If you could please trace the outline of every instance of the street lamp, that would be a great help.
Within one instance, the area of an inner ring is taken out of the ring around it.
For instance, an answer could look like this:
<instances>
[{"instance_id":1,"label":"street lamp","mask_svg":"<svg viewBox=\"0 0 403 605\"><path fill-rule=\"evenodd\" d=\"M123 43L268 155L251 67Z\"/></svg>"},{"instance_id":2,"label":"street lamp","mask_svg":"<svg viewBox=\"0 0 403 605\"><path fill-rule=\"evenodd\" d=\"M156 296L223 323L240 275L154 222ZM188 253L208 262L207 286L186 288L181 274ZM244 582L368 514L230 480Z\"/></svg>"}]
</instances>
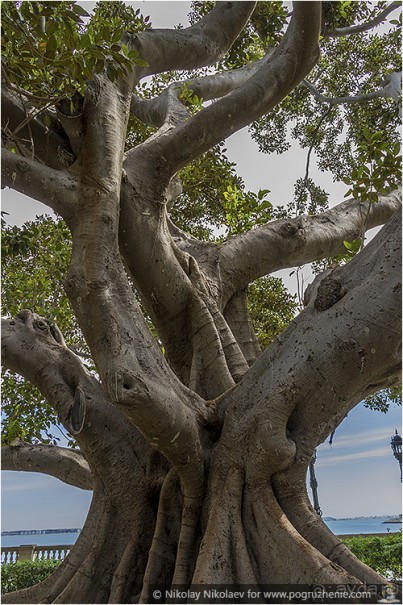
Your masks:
<instances>
[{"instance_id":1,"label":"street lamp","mask_svg":"<svg viewBox=\"0 0 403 605\"><path fill-rule=\"evenodd\" d=\"M392 451L394 456L398 462L400 467L400 479L402 483L402 438L398 433L397 429L395 429L395 434L391 439L391 443L390 443Z\"/></svg>"},{"instance_id":2,"label":"street lamp","mask_svg":"<svg viewBox=\"0 0 403 605\"><path fill-rule=\"evenodd\" d=\"M318 483L316 478L314 466L317 458L317 454L316 449L313 455L309 464L310 482L311 492L312 490L314 509L319 516L322 516L322 512L320 508L317 489L318 487Z\"/></svg>"}]
</instances>

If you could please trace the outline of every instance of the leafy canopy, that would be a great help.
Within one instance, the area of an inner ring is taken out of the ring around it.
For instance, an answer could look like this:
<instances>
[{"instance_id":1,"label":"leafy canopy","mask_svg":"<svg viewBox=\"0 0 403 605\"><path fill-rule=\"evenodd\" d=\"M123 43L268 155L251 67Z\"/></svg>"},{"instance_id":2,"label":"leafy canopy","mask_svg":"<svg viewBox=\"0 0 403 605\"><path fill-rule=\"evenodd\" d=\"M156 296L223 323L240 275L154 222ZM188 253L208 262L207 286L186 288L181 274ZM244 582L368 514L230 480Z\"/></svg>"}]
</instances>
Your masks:
<instances>
[{"instance_id":1,"label":"leafy canopy","mask_svg":"<svg viewBox=\"0 0 403 605\"><path fill-rule=\"evenodd\" d=\"M105 69L108 77L113 81L127 73L134 65L147 66L135 49L129 50L124 42L126 33L133 34L149 27L149 17L143 18L139 10L135 12L132 7L122 2L100 2L96 5L92 18L84 8L74 2L35 2L26 0L22 2L2 2L2 60L3 76L8 84L33 95L36 100L48 105L78 93L83 94L88 80Z\"/></svg>"}]
</instances>

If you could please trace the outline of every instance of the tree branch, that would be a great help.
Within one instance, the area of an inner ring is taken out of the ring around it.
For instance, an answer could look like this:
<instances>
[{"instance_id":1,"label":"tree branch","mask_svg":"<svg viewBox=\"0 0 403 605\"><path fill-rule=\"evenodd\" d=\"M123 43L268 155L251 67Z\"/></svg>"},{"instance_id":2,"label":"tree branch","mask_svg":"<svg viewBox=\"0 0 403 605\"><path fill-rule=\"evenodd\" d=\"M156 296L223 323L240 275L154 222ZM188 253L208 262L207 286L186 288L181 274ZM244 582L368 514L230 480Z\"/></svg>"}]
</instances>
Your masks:
<instances>
[{"instance_id":1,"label":"tree branch","mask_svg":"<svg viewBox=\"0 0 403 605\"><path fill-rule=\"evenodd\" d=\"M122 189L120 223L120 242L126 268L134 282L143 302L164 345L170 364L182 382L205 399L212 399L232 386L247 367L244 357L228 327L223 320L217 300L213 293L215 289L212 279L208 279L199 260L204 250L212 251L208 244L199 243L200 254L196 261L184 248L180 249L169 232L165 214L166 199L157 195L156 189L151 189L150 196L140 201L135 193L136 189L127 180ZM214 259L207 259L210 274L215 276L216 264ZM131 238L130 233L142 233L142 238ZM178 231L171 224L170 228L178 235ZM147 185L152 181L150 173ZM141 188L145 194L145 183Z\"/></svg>"},{"instance_id":2,"label":"tree branch","mask_svg":"<svg viewBox=\"0 0 403 605\"><path fill-rule=\"evenodd\" d=\"M72 211L76 198L75 192L77 184L75 178L69 173L51 168L34 160L22 157L3 148L2 151L2 187L7 186L49 206L58 213L64 215Z\"/></svg>"},{"instance_id":3,"label":"tree branch","mask_svg":"<svg viewBox=\"0 0 403 605\"><path fill-rule=\"evenodd\" d=\"M387 75L385 79L385 85L381 88L370 93L358 95L338 97L329 97L321 94L314 85L307 80L303 80L302 84L317 98L320 103L324 103L329 105L350 104L364 102L377 98L391 98L396 101L401 97L401 71L399 72L393 72Z\"/></svg>"},{"instance_id":4,"label":"tree branch","mask_svg":"<svg viewBox=\"0 0 403 605\"><path fill-rule=\"evenodd\" d=\"M118 408L141 432L152 446L156 448L174 465L182 479L186 493L199 493L204 481L203 460L199 432L199 424L207 410L204 401L185 387L174 374L161 352L145 321L127 277L118 246L118 211L119 197L95 183L95 191L88 188L82 211L68 221L73 237L73 253L65 287L105 388L111 400Z\"/></svg>"},{"instance_id":5,"label":"tree branch","mask_svg":"<svg viewBox=\"0 0 403 605\"><path fill-rule=\"evenodd\" d=\"M1 446L1 470L38 472L50 475L70 485L86 490L91 490L93 485L93 477L88 464L84 457L80 452L66 448L50 445L34 445L21 442L14 442L10 445Z\"/></svg>"},{"instance_id":6,"label":"tree branch","mask_svg":"<svg viewBox=\"0 0 403 605\"><path fill-rule=\"evenodd\" d=\"M364 32L374 28L384 22L387 16L397 8L401 7L401 1L394 1L384 9L380 12L378 16L368 21L358 25L341 28L336 28L333 30L328 30L324 32L324 37L341 37L345 36Z\"/></svg>"},{"instance_id":7,"label":"tree branch","mask_svg":"<svg viewBox=\"0 0 403 605\"><path fill-rule=\"evenodd\" d=\"M73 434L96 479L100 478L110 494L114 492L121 498L121 481L128 484L144 481L150 457L156 454L137 429L118 411L106 397L104 388L88 371L77 356L65 345L63 337L56 325L47 321L29 310L22 310L14 319L2 319L2 356L4 367L17 372L36 386L56 411L60 421L69 433Z\"/></svg>"},{"instance_id":8,"label":"tree branch","mask_svg":"<svg viewBox=\"0 0 403 605\"><path fill-rule=\"evenodd\" d=\"M258 481L287 468L294 460L308 463L314 447L323 441L348 412L370 393L395 382L401 371L401 212L396 212L387 224L352 261L325 274L318 281L306 308L258 359L239 384L222 403L227 409L220 447L228 448L227 439L231 442L242 437L244 443L253 442L253 455L242 452L243 459L248 461L251 480Z\"/></svg>"},{"instance_id":9,"label":"tree branch","mask_svg":"<svg viewBox=\"0 0 403 605\"><path fill-rule=\"evenodd\" d=\"M401 189L384 196L380 196L379 202L371 204L367 202L363 204L355 200L348 200L321 214L310 216L301 216L296 218L276 220L243 234L233 237L220 246L220 266L223 289L223 301L228 300L235 292L245 289L249 283L260 277L284 268L297 266L345 252L344 241L352 241L361 236L364 231L385 223L401 205Z\"/></svg>"},{"instance_id":10,"label":"tree branch","mask_svg":"<svg viewBox=\"0 0 403 605\"><path fill-rule=\"evenodd\" d=\"M172 83L158 97L151 99L143 99L135 95L132 96L131 111L136 117L147 124L160 127L166 123L178 123L190 118L190 114L179 98L185 88L204 102L225 96L244 83L261 68L266 59L262 59L238 69Z\"/></svg>"},{"instance_id":11,"label":"tree branch","mask_svg":"<svg viewBox=\"0 0 403 605\"><path fill-rule=\"evenodd\" d=\"M171 176L190 161L211 147L258 118L277 104L307 75L317 60L319 52L318 41L321 17L320 4L316 2L296 2L291 21L286 33L277 48L267 56L256 73L249 78L245 83L175 128L165 130L151 140L133 150L133 162L137 161L139 155L149 154L149 161L155 161L156 156L166 164L167 174Z\"/></svg>"},{"instance_id":12,"label":"tree branch","mask_svg":"<svg viewBox=\"0 0 403 605\"><path fill-rule=\"evenodd\" d=\"M150 67L141 69L141 77L176 69L193 69L214 63L218 60L227 52L239 35L254 9L256 2L217 2L214 8L208 14L193 25L185 29L171 30L160 29L145 31L133 36L130 43L132 47L137 49L141 57L148 63Z\"/></svg>"}]
</instances>

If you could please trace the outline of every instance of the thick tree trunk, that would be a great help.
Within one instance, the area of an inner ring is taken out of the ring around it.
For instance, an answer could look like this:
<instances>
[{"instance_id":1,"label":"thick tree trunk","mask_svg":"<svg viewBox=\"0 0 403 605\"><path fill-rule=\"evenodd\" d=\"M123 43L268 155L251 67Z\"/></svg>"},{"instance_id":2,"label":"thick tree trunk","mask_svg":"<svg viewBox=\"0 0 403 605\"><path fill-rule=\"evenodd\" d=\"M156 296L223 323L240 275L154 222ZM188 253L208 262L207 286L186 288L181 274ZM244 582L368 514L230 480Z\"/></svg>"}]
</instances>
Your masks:
<instances>
[{"instance_id":1,"label":"thick tree trunk","mask_svg":"<svg viewBox=\"0 0 403 605\"><path fill-rule=\"evenodd\" d=\"M400 319L398 300L400 289L400 218L396 215L354 261L317 281L312 288L307 308L256 362L234 389L206 406L212 411L198 423L205 467L203 491L192 491L185 473L182 479L101 394L97 385L62 342L56 342L51 332L44 332L41 321L28 311L11 320L3 320L3 353L6 365L20 371L44 388L49 398L58 388L60 412L71 419L81 396L86 412L76 435L94 476L94 497L86 525L70 555L53 576L35 587L4 596L4 603L31 602L109 603L153 602L152 587L169 589L173 585L184 589L200 585L286 584L290 585L381 584L383 579L357 559L330 532L313 511L306 494L305 477L312 453L338 420L366 394L397 379L399 373ZM53 357L53 373L47 375L43 365ZM20 343L30 348L29 362ZM329 348L330 340L339 344Z\"/></svg>"}]
</instances>

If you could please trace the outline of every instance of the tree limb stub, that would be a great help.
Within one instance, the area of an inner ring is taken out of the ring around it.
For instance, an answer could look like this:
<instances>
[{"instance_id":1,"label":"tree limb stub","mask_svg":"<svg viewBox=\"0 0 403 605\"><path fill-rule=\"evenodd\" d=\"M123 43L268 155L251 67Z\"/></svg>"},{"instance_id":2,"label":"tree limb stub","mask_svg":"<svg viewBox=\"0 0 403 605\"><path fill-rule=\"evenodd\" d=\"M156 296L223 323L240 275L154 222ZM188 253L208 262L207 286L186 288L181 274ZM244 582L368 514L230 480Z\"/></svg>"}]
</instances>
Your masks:
<instances>
[{"instance_id":1,"label":"tree limb stub","mask_svg":"<svg viewBox=\"0 0 403 605\"><path fill-rule=\"evenodd\" d=\"M1 470L38 472L50 475L70 485L86 490L91 490L93 486L93 477L88 464L83 455L77 451L62 447L38 444L38 445L27 444L23 442L14 442L10 445L1 446Z\"/></svg>"}]
</instances>

